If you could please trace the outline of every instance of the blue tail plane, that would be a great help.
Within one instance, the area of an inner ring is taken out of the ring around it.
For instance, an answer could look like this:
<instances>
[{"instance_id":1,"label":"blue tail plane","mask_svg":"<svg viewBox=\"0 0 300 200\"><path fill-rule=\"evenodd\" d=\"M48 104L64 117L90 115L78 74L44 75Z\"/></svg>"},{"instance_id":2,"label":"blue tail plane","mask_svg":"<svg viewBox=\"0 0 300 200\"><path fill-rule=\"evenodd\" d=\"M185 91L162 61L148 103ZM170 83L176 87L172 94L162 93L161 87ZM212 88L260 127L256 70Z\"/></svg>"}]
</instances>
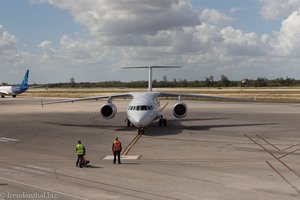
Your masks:
<instances>
[{"instance_id":1,"label":"blue tail plane","mask_svg":"<svg viewBox=\"0 0 300 200\"><path fill-rule=\"evenodd\" d=\"M29 70L27 70L23 79L22 83L20 85L20 89L23 90L27 90L28 88L28 82L29 74Z\"/></svg>"}]
</instances>

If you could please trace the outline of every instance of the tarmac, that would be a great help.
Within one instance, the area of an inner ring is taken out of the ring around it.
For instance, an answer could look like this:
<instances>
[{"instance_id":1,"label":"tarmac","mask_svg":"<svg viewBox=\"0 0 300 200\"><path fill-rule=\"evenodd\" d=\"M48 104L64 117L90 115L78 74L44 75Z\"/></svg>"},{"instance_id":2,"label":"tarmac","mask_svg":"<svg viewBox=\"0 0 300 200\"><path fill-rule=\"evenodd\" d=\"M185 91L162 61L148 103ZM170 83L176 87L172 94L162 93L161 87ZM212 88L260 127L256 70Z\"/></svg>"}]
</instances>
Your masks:
<instances>
[{"instance_id":1,"label":"tarmac","mask_svg":"<svg viewBox=\"0 0 300 200\"><path fill-rule=\"evenodd\" d=\"M137 133L135 128L126 126L126 108L129 101L119 100L113 101L119 109L115 119L107 120L100 118L99 110L104 101L91 101L50 105L41 107L39 98L19 97L0 99L0 143L1 147L0 168L0 200L15 199L85 199L98 200L105 199L188 200L254 200L293 200L300 199L300 104L250 103L208 102L186 101L189 108L189 115L183 119L175 119L172 115L172 107L177 101L162 101L162 105L169 103L164 110L167 120L168 127L159 127L157 122L152 124L127 154L140 158L135 160L123 159L121 165L112 163L112 160L103 160L105 156L112 154L111 147L114 137L119 137L124 149L135 137ZM82 141L87 151L86 158L91 161L89 168L76 168L75 163L76 159L75 146L78 140ZM44 101L56 100L52 98Z\"/></svg>"}]
</instances>

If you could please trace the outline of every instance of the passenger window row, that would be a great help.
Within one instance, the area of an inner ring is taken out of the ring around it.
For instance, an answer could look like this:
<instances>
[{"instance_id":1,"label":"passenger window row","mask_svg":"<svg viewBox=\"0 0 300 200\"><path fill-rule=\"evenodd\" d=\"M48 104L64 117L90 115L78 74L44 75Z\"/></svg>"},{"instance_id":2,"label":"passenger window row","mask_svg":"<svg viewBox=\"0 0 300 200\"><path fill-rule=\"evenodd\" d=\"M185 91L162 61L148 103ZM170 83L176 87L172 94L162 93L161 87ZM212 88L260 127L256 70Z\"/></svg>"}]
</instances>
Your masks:
<instances>
[{"instance_id":1,"label":"passenger window row","mask_svg":"<svg viewBox=\"0 0 300 200\"><path fill-rule=\"evenodd\" d=\"M153 106L143 105L139 106L130 106L129 105L128 110L136 110L140 111L147 110L153 110Z\"/></svg>"}]
</instances>

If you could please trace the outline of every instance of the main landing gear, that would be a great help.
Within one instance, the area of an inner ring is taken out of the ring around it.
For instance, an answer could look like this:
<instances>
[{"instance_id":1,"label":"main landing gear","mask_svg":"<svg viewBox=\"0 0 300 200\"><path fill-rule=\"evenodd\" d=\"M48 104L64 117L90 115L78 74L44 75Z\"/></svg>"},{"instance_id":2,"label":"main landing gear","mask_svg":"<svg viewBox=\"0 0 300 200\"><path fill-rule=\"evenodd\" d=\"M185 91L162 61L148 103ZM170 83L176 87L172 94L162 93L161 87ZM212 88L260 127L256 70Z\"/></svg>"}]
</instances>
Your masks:
<instances>
[{"instance_id":1,"label":"main landing gear","mask_svg":"<svg viewBox=\"0 0 300 200\"><path fill-rule=\"evenodd\" d=\"M127 122L127 127L133 127L134 126L130 121L129 119L124 120Z\"/></svg>"},{"instance_id":2,"label":"main landing gear","mask_svg":"<svg viewBox=\"0 0 300 200\"><path fill-rule=\"evenodd\" d=\"M161 126L166 127L167 125L167 119L161 115L161 117L159 119L159 127L163 127Z\"/></svg>"}]
</instances>

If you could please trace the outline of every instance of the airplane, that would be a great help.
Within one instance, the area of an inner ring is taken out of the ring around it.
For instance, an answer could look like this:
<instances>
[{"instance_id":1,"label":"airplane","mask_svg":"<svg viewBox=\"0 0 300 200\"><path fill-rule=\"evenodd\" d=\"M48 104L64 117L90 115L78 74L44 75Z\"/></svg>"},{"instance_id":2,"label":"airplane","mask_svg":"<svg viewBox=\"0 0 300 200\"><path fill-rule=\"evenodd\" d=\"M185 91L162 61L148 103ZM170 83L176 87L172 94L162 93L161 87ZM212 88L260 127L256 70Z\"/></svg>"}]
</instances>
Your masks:
<instances>
[{"instance_id":1,"label":"airplane","mask_svg":"<svg viewBox=\"0 0 300 200\"><path fill-rule=\"evenodd\" d=\"M5 98L6 95L10 95L14 98L18 95L24 92L28 89L28 84L29 70L27 70L24 76L22 83L18 85L14 86L0 86L0 90L1 98Z\"/></svg>"},{"instance_id":2,"label":"airplane","mask_svg":"<svg viewBox=\"0 0 300 200\"><path fill-rule=\"evenodd\" d=\"M41 103L42 106L49 104L54 104L72 102L91 100L107 99L107 102L100 107L100 113L104 119L112 119L116 115L117 111L117 107L112 101L117 98L129 98L133 99L129 103L127 110L127 126L133 126L137 127L138 134L143 134L146 128L155 121L158 120L160 126L162 125L166 126L166 119L162 113L163 108L162 108L158 97L177 97L178 101L173 108L173 113L174 117L179 118L184 118L188 113L188 106L182 101L182 97L202 98L211 99L232 100L237 101L244 101L241 99L231 98L215 96L210 96L198 94L175 93L171 92L162 92L152 91L152 69L173 68L182 68L179 66L144 66L140 67L124 67L124 69L132 69L145 68L149 70L148 87L148 91L142 92L132 92L112 95L106 96L99 96L73 99L69 100L64 100L48 102L44 102L42 98Z\"/></svg>"}]
</instances>

